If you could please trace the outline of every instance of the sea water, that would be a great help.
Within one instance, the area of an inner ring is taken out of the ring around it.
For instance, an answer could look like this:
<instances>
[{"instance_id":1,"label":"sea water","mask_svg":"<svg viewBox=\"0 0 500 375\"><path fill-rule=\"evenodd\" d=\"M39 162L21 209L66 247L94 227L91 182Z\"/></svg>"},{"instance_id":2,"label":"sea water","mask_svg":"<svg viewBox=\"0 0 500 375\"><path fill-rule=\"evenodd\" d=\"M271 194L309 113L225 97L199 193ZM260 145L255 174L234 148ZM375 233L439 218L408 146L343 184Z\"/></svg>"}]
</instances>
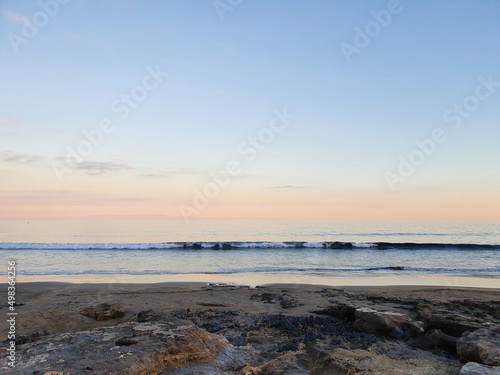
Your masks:
<instances>
[{"instance_id":1,"label":"sea water","mask_svg":"<svg viewBox=\"0 0 500 375\"><path fill-rule=\"evenodd\" d=\"M258 280L285 282L307 282L313 280L328 284L347 278L384 278L405 280L408 284L417 283L422 276L440 276L445 285L452 285L464 277L487 280L489 286L500 285L500 222L429 221L425 222L318 221L199 220L188 222L172 220L75 220L18 221L0 221L0 255L5 262L14 259L18 265L18 275L28 280L62 280L66 281L91 280L104 281L112 277L134 276L134 281L219 281Z\"/></svg>"}]
</instances>

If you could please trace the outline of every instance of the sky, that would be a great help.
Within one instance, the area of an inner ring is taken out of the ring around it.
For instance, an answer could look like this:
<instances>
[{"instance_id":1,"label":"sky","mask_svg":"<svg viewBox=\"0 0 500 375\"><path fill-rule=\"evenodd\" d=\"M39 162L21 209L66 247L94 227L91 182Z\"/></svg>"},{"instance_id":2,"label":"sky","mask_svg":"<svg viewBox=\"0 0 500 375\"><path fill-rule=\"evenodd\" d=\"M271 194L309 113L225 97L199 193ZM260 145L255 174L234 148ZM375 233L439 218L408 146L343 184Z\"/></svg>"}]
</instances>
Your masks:
<instances>
[{"instance_id":1,"label":"sky","mask_svg":"<svg viewBox=\"0 0 500 375\"><path fill-rule=\"evenodd\" d=\"M500 220L500 2L491 0L478 1L444 0L433 1L323 0L191 0L159 1L105 0L101 1L65 0L16 1L0 0L0 219L156 218L165 219L221 219Z\"/></svg>"}]
</instances>

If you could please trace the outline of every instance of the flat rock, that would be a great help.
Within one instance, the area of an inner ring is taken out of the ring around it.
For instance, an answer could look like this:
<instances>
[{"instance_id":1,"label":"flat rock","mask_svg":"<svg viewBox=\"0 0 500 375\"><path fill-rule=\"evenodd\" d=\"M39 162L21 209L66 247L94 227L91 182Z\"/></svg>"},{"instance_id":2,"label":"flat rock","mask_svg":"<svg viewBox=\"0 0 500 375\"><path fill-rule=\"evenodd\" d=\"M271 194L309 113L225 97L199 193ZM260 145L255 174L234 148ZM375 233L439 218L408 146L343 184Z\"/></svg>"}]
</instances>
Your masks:
<instances>
[{"instance_id":1,"label":"flat rock","mask_svg":"<svg viewBox=\"0 0 500 375\"><path fill-rule=\"evenodd\" d=\"M500 327L493 328L483 328L470 332L466 332L459 340L457 344L457 353L462 362L476 362L480 364L484 364L490 366L500 366Z\"/></svg>"},{"instance_id":2,"label":"flat rock","mask_svg":"<svg viewBox=\"0 0 500 375\"><path fill-rule=\"evenodd\" d=\"M471 331L481 328L481 323L476 321L473 317L458 313L439 309L433 306L426 306L424 307L420 306L416 315L414 318L425 322L426 330L439 329L444 333L451 336L460 337L464 332Z\"/></svg>"},{"instance_id":3,"label":"flat rock","mask_svg":"<svg viewBox=\"0 0 500 375\"><path fill-rule=\"evenodd\" d=\"M212 365L212 371L223 374L227 369L216 367L227 365L232 370L236 367L243 367L251 351L247 348L233 348L223 336L211 334L185 321L163 321L154 323L148 322L142 323L130 322L111 327L102 327L87 331L62 334L27 345L19 349L15 369L0 366L0 373L6 372L13 375L32 374L35 370L42 374L46 372L55 371L73 374L83 374L87 368L92 368L95 374L122 375L158 374L178 368L188 368L195 365ZM118 346L116 342L126 337L132 345ZM238 358L237 364L233 358Z\"/></svg>"},{"instance_id":4,"label":"flat rock","mask_svg":"<svg viewBox=\"0 0 500 375\"><path fill-rule=\"evenodd\" d=\"M356 330L368 333L375 333L381 335L389 335L396 328L402 327L404 323L408 323L412 320L408 315L400 313L384 311L379 311L367 308L357 308L355 314L355 321L353 326Z\"/></svg>"},{"instance_id":5,"label":"flat rock","mask_svg":"<svg viewBox=\"0 0 500 375\"><path fill-rule=\"evenodd\" d=\"M459 374L460 375L500 375L500 367L493 367L482 365L474 362L470 362L465 365L462 368Z\"/></svg>"},{"instance_id":6,"label":"flat rock","mask_svg":"<svg viewBox=\"0 0 500 375\"><path fill-rule=\"evenodd\" d=\"M125 311L121 305L116 303L104 303L96 306L91 306L83 309L81 312L82 315L92 318L98 321L103 321L116 318L125 317Z\"/></svg>"},{"instance_id":7,"label":"flat rock","mask_svg":"<svg viewBox=\"0 0 500 375\"><path fill-rule=\"evenodd\" d=\"M456 374L459 370L460 366L453 363L440 363L434 360L430 360L419 358L394 359L378 353L373 350L348 350L341 348L333 350L330 356L330 360L325 367L312 371L311 375L337 374L341 375L360 374L408 375L406 374L419 375L443 375Z\"/></svg>"}]
</instances>

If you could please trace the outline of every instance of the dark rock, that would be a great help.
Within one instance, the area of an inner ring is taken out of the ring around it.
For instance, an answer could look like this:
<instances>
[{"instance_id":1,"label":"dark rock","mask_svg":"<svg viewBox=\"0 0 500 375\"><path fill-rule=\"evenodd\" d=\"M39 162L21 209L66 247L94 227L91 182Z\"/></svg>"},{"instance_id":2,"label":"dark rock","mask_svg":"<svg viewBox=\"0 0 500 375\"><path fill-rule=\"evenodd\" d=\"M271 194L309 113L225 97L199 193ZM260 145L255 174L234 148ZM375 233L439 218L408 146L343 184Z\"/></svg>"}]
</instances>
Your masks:
<instances>
[{"instance_id":1,"label":"dark rock","mask_svg":"<svg viewBox=\"0 0 500 375\"><path fill-rule=\"evenodd\" d=\"M145 322L153 320L156 316L153 310L151 309L147 310L141 311L137 314L137 321L140 322Z\"/></svg>"},{"instance_id":2,"label":"dark rock","mask_svg":"<svg viewBox=\"0 0 500 375\"><path fill-rule=\"evenodd\" d=\"M230 250L234 247L231 244L227 243L223 243L222 246L222 250Z\"/></svg>"},{"instance_id":3,"label":"dark rock","mask_svg":"<svg viewBox=\"0 0 500 375\"><path fill-rule=\"evenodd\" d=\"M424 327L425 326L424 322L418 321L409 321L411 322L407 322L403 323L402 328L404 332L405 337L412 338L414 338L424 333L425 332Z\"/></svg>"},{"instance_id":4,"label":"dark rock","mask_svg":"<svg viewBox=\"0 0 500 375\"><path fill-rule=\"evenodd\" d=\"M240 336L225 336L225 337L232 346L239 347L246 346L248 343L244 337Z\"/></svg>"},{"instance_id":5,"label":"dark rock","mask_svg":"<svg viewBox=\"0 0 500 375\"><path fill-rule=\"evenodd\" d=\"M125 312L122 306L116 303L105 303L95 306L88 307L82 310L81 313L83 315L94 319L98 321L103 321L123 317L125 316Z\"/></svg>"},{"instance_id":6,"label":"dark rock","mask_svg":"<svg viewBox=\"0 0 500 375\"><path fill-rule=\"evenodd\" d=\"M296 351L298 350L298 346L296 344L292 343L288 343L283 345L279 347L278 346L277 352L279 353L289 351Z\"/></svg>"},{"instance_id":7,"label":"dark rock","mask_svg":"<svg viewBox=\"0 0 500 375\"><path fill-rule=\"evenodd\" d=\"M395 327L391 332L389 336L393 338L400 339L404 337L405 335L404 330L400 327Z\"/></svg>"},{"instance_id":8,"label":"dark rock","mask_svg":"<svg viewBox=\"0 0 500 375\"><path fill-rule=\"evenodd\" d=\"M431 345L448 351L455 352L457 343L459 338L447 335L438 329L434 329L428 332L427 332L425 336L428 341Z\"/></svg>"},{"instance_id":9,"label":"dark rock","mask_svg":"<svg viewBox=\"0 0 500 375\"><path fill-rule=\"evenodd\" d=\"M123 337L115 341L115 344L119 346L127 346L137 344L139 344L140 340L129 337Z\"/></svg>"},{"instance_id":10,"label":"dark rock","mask_svg":"<svg viewBox=\"0 0 500 375\"><path fill-rule=\"evenodd\" d=\"M211 247L211 249L216 250L220 250L220 245L221 244L217 243Z\"/></svg>"},{"instance_id":11,"label":"dark rock","mask_svg":"<svg viewBox=\"0 0 500 375\"><path fill-rule=\"evenodd\" d=\"M196 250L202 249L202 245L199 243L193 243L191 246L192 249L198 249Z\"/></svg>"},{"instance_id":12,"label":"dark rock","mask_svg":"<svg viewBox=\"0 0 500 375\"><path fill-rule=\"evenodd\" d=\"M32 338L25 336L16 336L15 340L15 345L18 346L33 342L34 341Z\"/></svg>"},{"instance_id":13,"label":"dark rock","mask_svg":"<svg viewBox=\"0 0 500 375\"><path fill-rule=\"evenodd\" d=\"M353 322L355 319L355 314L356 308L343 304L339 304L334 306L330 306L324 309L320 310L313 311L311 312L320 315L327 315L338 319L347 320Z\"/></svg>"}]
</instances>

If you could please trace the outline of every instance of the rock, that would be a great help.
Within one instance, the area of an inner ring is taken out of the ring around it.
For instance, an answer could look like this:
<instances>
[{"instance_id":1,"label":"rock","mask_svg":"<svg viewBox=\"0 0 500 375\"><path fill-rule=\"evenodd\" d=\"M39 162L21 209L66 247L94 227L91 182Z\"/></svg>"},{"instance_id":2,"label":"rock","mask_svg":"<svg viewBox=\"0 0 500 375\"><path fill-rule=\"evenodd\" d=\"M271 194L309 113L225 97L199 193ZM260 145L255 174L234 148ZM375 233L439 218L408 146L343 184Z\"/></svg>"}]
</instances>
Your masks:
<instances>
[{"instance_id":1,"label":"rock","mask_svg":"<svg viewBox=\"0 0 500 375\"><path fill-rule=\"evenodd\" d=\"M356 308L348 305L342 304L336 304L338 305L330 306L321 310L312 311L312 313L320 315L327 315L339 319L344 320L344 319L352 322L355 320L355 316Z\"/></svg>"},{"instance_id":2,"label":"rock","mask_svg":"<svg viewBox=\"0 0 500 375\"><path fill-rule=\"evenodd\" d=\"M251 359L252 349L245 347L240 348L232 347L223 336L208 333L189 322L173 320L147 323L129 322L110 327L100 327L92 330L56 335L42 342L35 342L16 353L16 369L8 369L0 363L0 373L8 373L14 375L22 375L31 374L34 368L42 373L56 369L64 370L64 374L83 374L90 363L94 374L132 375L147 374L162 374L165 370L169 375L171 370L178 369L185 370L184 374L193 374L197 372L189 370L191 366L203 366L206 373L223 374L236 368L241 368ZM138 345L116 346L120 340L131 340L141 341ZM59 363L61 358L65 360L63 369Z\"/></svg>"},{"instance_id":3,"label":"rock","mask_svg":"<svg viewBox=\"0 0 500 375\"><path fill-rule=\"evenodd\" d=\"M23 336L17 336L14 341L16 346L20 346L34 341L31 337Z\"/></svg>"},{"instance_id":4,"label":"rock","mask_svg":"<svg viewBox=\"0 0 500 375\"><path fill-rule=\"evenodd\" d=\"M231 345L235 346L236 347L246 346L248 343L244 337L240 336L225 336L225 337Z\"/></svg>"},{"instance_id":5,"label":"rock","mask_svg":"<svg viewBox=\"0 0 500 375\"><path fill-rule=\"evenodd\" d=\"M431 346L435 346L439 348L454 352L456 351L456 346L459 338L444 334L441 330L435 329L427 332L426 337Z\"/></svg>"},{"instance_id":6,"label":"rock","mask_svg":"<svg viewBox=\"0 0 500 375\"><path fill-rule=\"evenodd\" d=\"M150 309L151 310L147 310L141 311L137 314L137 321L140 322L145 322L153 320L156 316L154 311Z\"/></svg>"},{"instance_id":7,"label":"rock","mask_svg":"<svg viewBox=\"0 0 500 375\"><path fill-rule=\"evenodd\" d=\"M126 346L130 345L139 344L140 341L136 339L129 337L124 337L115 341L115 344L119 346Z\"/></svg>"},{"instance_id":8,"label":"rock","mask_svg":"<svg viewBox=\"0 0 500 375\"><path fill-rule=\"evenodd\" d=\"M125 316L125 312L122 306L116 303L105 303L95 306L91 306L84 309L81 312L82 315L92 318L98 321L103 321L123 317Z\"/></svg>"},{"instance_id":9,"label":"rock","mask_svg":"<svg viewBox=\"0 0 500 375\"><path fill-rule=\"evenodd\" d=\"M462 368L459 374L460 375L500 375L500 367L493 367L482 365L474 362L470 362L465 365Z\"/></svg>"},{"instance_id":10,"label":"rock","mask_svg":"<svg viewBox=\"0 0 500 375\"><path fill-rule=\"evenodd\" d=\"M441 311L432 306L426 306L422 307L421 305L414 319L424 321L426 325L426 330L439 329L444 333L451 336L460 337L464 332L471 331L482 328L480 323L472 321L472 318L456 313L451 313L447 311Z\"/></svg>"},{"instance_id":11,"label":"rock","mask_svg":"<svg viewBox=\"0 0 500 375\"><path fill-rule=\"evenodd\" d=\"M457 353L462 362L475 362L491 366L500 366L500 327L490 329L486 328L482 328L472 332L465 333L459 340L457 344Z\"/></svg>"},{"instance_id":12,"label":"rock","mask_svg":"<svg viewBox=\"0 0 500 375\"><path fill-rule=\"evenodd\" d=\"M414 374L425 375L429 374L436 375L443 375L456 374L460 367L453 363L440 363L433 360L409 358L391 358L371 350L348 350L341 348L335 348L331 354L330 359L323 368L319 368L309 373L312 375L322 375L327 374L331 375L370 374L391 375Z\"/></svg>"},{"instance_id":13,"label":"rock","mask_svg":"<svg viewBox=\"0 0 500 375\"><path fill-rule=\"evenodd\" d=\"M355 313L355 317L356 319L353 326L355 330L370 333L374 333L382 335L390 335L396 327L402 327L403 324L411 321L410 317L405 314L385 311L383 312L367 308L358 308Z\"/></svg>"},{"instance_id":14,"label":"rock","mask_svg":"<svg viewBox=\"0 0 500 375\"><path fill-rule=\"evenodd\" d=\"M283 345L279 347L278 347L276 351L279 353L289 351L296 351L298 350L298 346L296 344L292 343L288 343Z\"/></svg>"},{"instance_id":15,"label":"rock","mask_svg":"<svg viewBox=\"0 0 500 375\"><path fill-rule=\"evenodd\" d=\"M410 338L414 338L424 333L425 332L424 328L425 326L424 322L420 321L409 321L411 322L407 322L403 323L402 328L406 337Z\"/></svg>"}]
</instances>

